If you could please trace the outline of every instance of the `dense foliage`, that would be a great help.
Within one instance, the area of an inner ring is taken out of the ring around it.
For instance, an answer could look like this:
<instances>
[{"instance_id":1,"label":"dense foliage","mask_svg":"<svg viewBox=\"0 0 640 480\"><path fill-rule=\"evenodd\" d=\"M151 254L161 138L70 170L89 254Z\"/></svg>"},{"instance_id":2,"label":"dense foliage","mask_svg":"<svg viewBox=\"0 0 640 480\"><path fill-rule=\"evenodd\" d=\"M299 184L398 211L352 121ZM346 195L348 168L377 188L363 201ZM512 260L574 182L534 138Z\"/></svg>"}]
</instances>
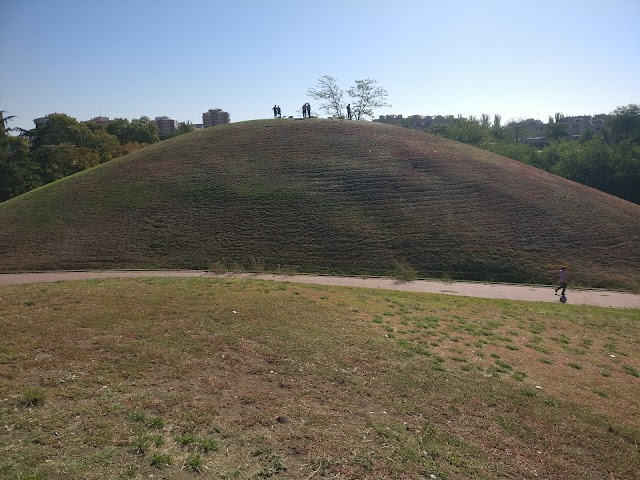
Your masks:
<instances>
[{"instance_id":1,"label":"dense foliage","mask_svg":"<svg viewBox=\"0 0 640 480\"><path fill-rule=\"evenodd\" d=\"M13 117L1 117L0 144L0 202L4 201L43 185L139 149L159 141L157 124L147 117L132 120L117 118L106 126L92 121L80 122L66 114L50 114L46 124L28 131L22 131L19 137L9 135L14 130L7 125Z\"/></svg>"},{"instance_id":2,"label":"dense foliage","mask_svg":"<svg viewBox=\"0 0 640 480\"><path fill-rule=\"evenodd\" d=\"M545 128L546 146L539 148L520 141L526 134L526 122L514 121L504 126L500 126L499 115L494 121L493 127L487 122L488 116L483 115L483 120L460 118L452 119L448 125L440 125L429 127L430 131L450 139L473 145L531 165L549 172L636 203L640 205L640 105L632 104L616 109L605 121L606 128L598 133L588 130L578 139L569 138L561 113L551 118Z\"/></svg>"}]
</instances>

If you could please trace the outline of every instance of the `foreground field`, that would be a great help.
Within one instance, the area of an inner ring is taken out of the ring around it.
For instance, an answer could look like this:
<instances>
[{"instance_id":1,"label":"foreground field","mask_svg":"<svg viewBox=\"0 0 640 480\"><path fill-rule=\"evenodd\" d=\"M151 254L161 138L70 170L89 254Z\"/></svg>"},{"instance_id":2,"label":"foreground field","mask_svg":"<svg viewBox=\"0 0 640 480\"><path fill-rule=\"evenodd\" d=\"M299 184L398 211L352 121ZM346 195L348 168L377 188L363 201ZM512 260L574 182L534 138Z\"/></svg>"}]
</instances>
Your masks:
<instances>
[{"instance_id":1,"label":"foreground field","mask_svg":"<svg viewBox=\"0 0 640 480\"><path fill-rule=\"evenodd\" d=\"M197 478L198 472L221 479L279 478L406 479L429 478L599 478L636 479L639 473L640 412L638 397L640 361L640 311L476 299L399 292L228 279L153 279L85 281L0 287L0 426L0 474L10 478Z\"/></svg>"}]
</instances>

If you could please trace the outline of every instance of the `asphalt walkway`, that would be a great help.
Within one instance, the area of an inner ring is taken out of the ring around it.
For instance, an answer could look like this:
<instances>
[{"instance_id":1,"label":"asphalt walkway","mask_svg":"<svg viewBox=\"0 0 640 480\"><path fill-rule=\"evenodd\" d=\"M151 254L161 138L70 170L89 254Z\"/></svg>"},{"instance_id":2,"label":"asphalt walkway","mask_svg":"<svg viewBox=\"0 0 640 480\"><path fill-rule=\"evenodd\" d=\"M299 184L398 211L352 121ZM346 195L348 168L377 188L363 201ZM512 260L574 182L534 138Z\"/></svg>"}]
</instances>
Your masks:
<instances>
[{"instance_id":1,"label":"asphalt walkway","mask_svg":"<svg viewBox=\"0 0 640 480\"><path fill-rule=\"evenodd\" d=\"M547 302L560 302L560 297L555 295L552 286L542 286L469 282L449 282L426 280L418 280L410 282L400 282L386 278L344 277L305 275L284 275L239 273L217 274L198 270L140 271L113 270L108 271L39 272L35 273L0 274L0 285L13 285L18 284L110 278L153 277L195 277L255 279L273 281L394 290L499 299ZM565 303L624 308L640 308L640 295L628 293L595 289L574 290L568 288Z\"/></svg>"}]
</instances>

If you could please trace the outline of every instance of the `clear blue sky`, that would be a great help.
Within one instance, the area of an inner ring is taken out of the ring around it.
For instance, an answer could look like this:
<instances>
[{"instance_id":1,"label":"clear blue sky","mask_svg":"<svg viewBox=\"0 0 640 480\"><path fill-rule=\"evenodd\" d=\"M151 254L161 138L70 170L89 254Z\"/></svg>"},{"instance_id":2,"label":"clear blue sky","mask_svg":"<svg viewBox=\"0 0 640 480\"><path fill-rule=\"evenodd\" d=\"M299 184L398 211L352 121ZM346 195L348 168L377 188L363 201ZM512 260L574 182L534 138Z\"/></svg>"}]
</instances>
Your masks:
<instances>
[{"instance_id":1,"label":"clear blue sky","mask_svg":"<svg viewBox=\"0 0 640 480\"><path fill-rule=\"evenodd\" d=\"M357 79L372 78L388 90L391 108L379 109L376 114L464 115L501 114L504 120L533 117L545 121L557 111L569 115L608 113L620 106L640 102L640 0L435 0L289 0L179 1L151 0L0 0L0 108L18 117L11 125L33 129L32 119L57 111L84 121L98 115L130 118L164 116L201 124L203 111L218 107L231 113L232 122L273 116L270 107L279 103L284 115L297 114L302 104L309 100L315 113L319 104L306 95L322 75L333 75L346 91Z\"/></svg>"}]
</instances>

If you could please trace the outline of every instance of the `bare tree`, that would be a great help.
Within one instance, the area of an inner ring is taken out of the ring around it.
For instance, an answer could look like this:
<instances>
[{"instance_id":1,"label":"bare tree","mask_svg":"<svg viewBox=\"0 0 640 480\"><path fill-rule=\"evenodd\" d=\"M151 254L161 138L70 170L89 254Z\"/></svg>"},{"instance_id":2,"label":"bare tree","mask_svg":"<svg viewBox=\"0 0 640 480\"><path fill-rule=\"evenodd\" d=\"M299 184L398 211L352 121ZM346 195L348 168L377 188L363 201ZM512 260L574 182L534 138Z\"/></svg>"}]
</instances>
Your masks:
<instances>
[{"instance_id":1,"label":"bare tree","mask_svg":"<svg viewBox=\"0 0 640 480\"><path fill-rule=\"evenodd\" d=\"M376 81L372 79L366 79L364 80L356 80L356 85L348 90L348 94L354 101L354 106L352 106L352 111L356 120L361 120L363 116L373 117L373 109L383 107L392 107L386 101L388 94L387 90L382 87L375 87Z\"/></svg>"},{"instance_id":2,"label":"bare tree","mask_svg":"<svg viewBox=\"0 0 640 480\"><path fill-rule=\"evenodd\" d=\"M343 109L345 105L342 99L344 91L337 86L337 79L329 75L325 75L318 80L317 88L313 89L309 89L307 94L316 100L325 102L320 104L319 108L324 111L329 115L338 117L343 115Z\"/></svg>"}]
</instances>

